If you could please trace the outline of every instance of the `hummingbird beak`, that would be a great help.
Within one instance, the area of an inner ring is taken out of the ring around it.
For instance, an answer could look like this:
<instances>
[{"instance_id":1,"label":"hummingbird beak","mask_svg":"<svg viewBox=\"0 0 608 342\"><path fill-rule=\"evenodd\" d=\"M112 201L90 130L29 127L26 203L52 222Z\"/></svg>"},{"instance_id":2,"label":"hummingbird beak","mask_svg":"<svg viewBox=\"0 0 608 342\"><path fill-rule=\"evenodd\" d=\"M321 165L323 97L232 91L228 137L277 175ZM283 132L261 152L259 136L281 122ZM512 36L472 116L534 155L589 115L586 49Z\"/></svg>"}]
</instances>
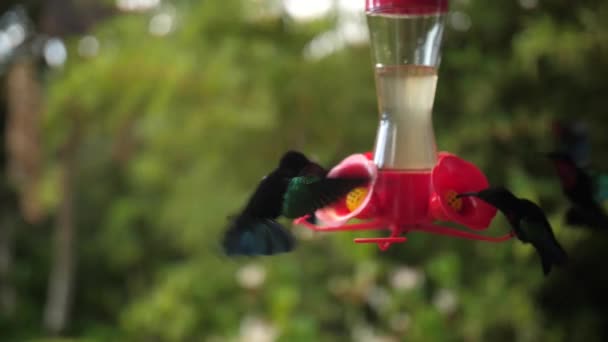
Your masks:
<instances>
[{"instance_id":1,"label":"hummingbird beak","mask_svg":"<svg viewBox=\"0 0 608 342\"><path fill-rule=\"evenodd\" d=\"M465 192L467 193L462 193L457 195L456 198L468 197L472 196L476 196L479 194L476 192Z\"/></svg>"}]
</instances>

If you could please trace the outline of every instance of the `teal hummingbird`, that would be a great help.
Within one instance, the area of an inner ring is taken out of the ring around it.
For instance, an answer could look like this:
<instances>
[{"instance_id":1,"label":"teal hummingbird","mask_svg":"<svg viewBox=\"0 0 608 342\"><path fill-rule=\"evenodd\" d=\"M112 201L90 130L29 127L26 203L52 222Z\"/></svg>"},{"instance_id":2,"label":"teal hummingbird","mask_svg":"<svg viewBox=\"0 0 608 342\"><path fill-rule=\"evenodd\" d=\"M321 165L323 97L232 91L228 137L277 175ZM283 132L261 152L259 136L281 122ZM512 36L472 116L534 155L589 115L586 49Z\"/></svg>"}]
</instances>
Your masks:
<instances>
[{"instance_id":1,"label":"teal hummingbird","mask_svg":"<svg viewBox=\"0 0 608 342\"><path fill-rule=\"evenodd\" d=\"M369 183L369 179L359 178L327 178L327 170L311 161L302 153L295 151L289 151L282 156L277 168L263 178L250 198L241 213L232 219L223 237L222 244L224 252L229 256L246 255L252 256L261 255L271 255L288 252L295 248L295 239L292 234L276 221L281 216L291 219L314 213L316 210L332 204L345 196L353 189Z\"/></svg>"}]
</instances>

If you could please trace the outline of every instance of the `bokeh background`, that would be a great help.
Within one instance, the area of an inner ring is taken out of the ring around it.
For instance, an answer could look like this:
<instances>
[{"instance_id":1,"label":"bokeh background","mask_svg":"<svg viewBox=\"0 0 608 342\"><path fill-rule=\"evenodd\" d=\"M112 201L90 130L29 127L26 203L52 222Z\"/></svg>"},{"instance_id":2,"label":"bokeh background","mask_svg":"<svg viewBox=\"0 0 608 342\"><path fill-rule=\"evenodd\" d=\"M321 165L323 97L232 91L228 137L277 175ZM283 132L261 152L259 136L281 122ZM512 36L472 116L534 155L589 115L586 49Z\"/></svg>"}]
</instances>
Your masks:
<instances>
[{"instance_id":1,"label":"bokeh background","mask_svg":"<svg viewBox=\"0 0 608 342\"><path fill-rule=\"evenodd\" d=\"M481 166L493 184L503 184L545 208L559 240L571 256L569 265L543 277L535 250L516 241L496 245L414 233L407 242L382 253L373 245L354 245L351 238L365 234L312 234L299 227L293 228L300 241L296 252L271 258L226 259L218 244L228 216L240 209L253 187L287 148L300 149L328 167L351 153L371 150L378 120L373 76L362 0L174 0L63 0L29 1L3 0L0 6L0 145L0 341L606 341L608 337L608 302L603 295L608 286L606 233L566 227L562 220L567 204L551 165L539 154L552 149L551 124L554 119L576 119L588 123L592 146L592 166L608 170L607 144L608 6L607 1L525 0L512 1L452 0L434 111L434 123L439 149L451 151ZM508 228L500 216L489 232L502 233Z\"/></svg>"}]
</instances>

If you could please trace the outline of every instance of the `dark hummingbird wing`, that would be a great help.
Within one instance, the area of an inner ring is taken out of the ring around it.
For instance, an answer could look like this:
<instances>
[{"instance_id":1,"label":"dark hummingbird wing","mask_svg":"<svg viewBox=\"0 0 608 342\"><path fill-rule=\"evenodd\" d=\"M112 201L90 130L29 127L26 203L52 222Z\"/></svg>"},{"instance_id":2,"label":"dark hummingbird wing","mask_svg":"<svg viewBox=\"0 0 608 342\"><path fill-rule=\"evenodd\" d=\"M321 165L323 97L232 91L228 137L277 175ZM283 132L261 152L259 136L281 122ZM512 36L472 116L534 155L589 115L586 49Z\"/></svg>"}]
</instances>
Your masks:
<instances>
[{"instance_id":1,"label":"dark hummingbird wing","mask_svg":"<svg viewBox=\"0 0 608 342\"><path fill-rule=\"evenodd\" d=\"M568 225L581 227L582 226L589 226L589 220L585 217L585 213L577 208L578 207L572 207L570 208L569 208L565 215L565 221Z\"/></svg>"},{"instance_id":2,"label":"dark hummingbird wing","mask_svg":"<svg viewBox=\"0 0 608 342\"><path fill-rule=\"evenodd\" d=\"M283 197L287 188L289 180L281 169L277 169L262 179L255 191L250 198L243 211L242 216L259 218L262 219L277 219L281 214Z\"/></svg>"},{"instance_id":3,"label":"dark hummingbird wing","mask_svg":"<svg viewBox=\"0 0 608 342\"><path fill-rule=\"evenodd\" d=\"M604 230L608 229L608 217L602 207L598 204L594 205L591 205L587 207L573 206L565 213L565 220L568 225L574 226L585 227L593 229Z\"/></svg>"},{"instance_id":4,"label":"dark hummingbird wing","mask_svg":"<svg viewBox=\"0 0 608 342\"><path fill-rule=\"evenodd\" d=\"M318 164L313 162L310 162L309 164L300 171L299 176L314 176L322 178L325 178L328 172L328 171Z\"/></svg>"},{"instance_id":5,"label":"dark hummingbird wing","mask_svg":"<svg viewBox=\"0 0 608 342\"><path fill-rule=\"evenodd\" d=\"M309 177L295 177L289 183L283 201L283 208L282 212L283 216L290 218L297 218L312 213L318 209L322 208L334 203L348 194L349 192L358 187L363 186L369 182L369 179L361 178L331 178Z\"/></svg>"},{"instance_id":6,"label":"dark hummingbird wing","mask_svg":"<svg viewBox=\"0 0 608 342\"><path fill-rule=\"evenodd\" d=\"M273 220L247 217L238 217L232 224L225 234L222 243L224 251L229 256L245 255L249 256L264 255L271 255L288 252L295 248L295 239L292 234L277 222Z\"/></svg>"}]
</instances>

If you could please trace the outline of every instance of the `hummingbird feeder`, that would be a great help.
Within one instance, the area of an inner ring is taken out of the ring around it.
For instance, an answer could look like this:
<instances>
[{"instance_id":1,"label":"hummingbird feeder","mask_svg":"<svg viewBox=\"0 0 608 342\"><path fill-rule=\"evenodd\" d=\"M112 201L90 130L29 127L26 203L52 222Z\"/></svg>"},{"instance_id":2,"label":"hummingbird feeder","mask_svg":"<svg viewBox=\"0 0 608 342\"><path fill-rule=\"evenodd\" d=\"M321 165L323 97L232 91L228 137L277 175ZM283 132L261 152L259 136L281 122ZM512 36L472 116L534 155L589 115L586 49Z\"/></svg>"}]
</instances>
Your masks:
<instances>
[{"instance_id":1,"label":"hummingbird feeder","mask_svg":"<svg viewBox=\"0 0 608 342\"><path fill-rule=\"evenodd\" d=\"M407 241L403 235L411 231L420 231L488 242L503 242L513 237L511 233L496 238L473 232L487 229L496 214L496 208L474 197L458 198L456 194L483 190L489 186L486 176L473 164L447 152L437 152L432 122L432 114L445 18L448 8L448 0L366 0L366 13L371 43L379 111L379 124L373 153L355 154L346 158L329 172L328 177L370 177L368 186L355 189L342 201L316 211L315 215L324 224L319 226L308 222L306 217L297 218L294 223L318 231L390 230L390 237L356 238L354 243L376 243L381 250L386 250L393 244ZM467 227L470 231L436 224L440 222L451 222ZM354 223L348 223L352 219L359 219Z\"/></svg>"}]
</instances>

